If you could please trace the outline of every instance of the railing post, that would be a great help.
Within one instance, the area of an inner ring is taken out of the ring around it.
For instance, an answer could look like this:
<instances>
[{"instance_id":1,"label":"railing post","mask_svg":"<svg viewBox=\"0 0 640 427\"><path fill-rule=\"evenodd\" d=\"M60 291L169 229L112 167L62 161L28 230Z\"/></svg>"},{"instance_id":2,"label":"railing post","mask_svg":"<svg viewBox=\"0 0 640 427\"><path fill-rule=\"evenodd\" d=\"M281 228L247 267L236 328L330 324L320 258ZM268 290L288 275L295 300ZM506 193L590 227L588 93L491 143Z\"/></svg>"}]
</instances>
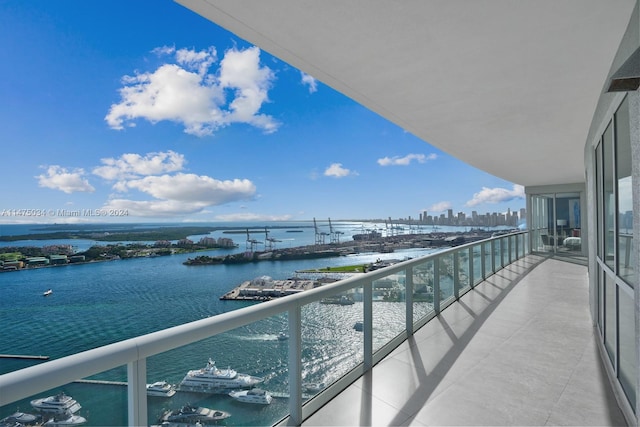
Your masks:
<instances>
[{"instance_id":1,"label":"railing post","mask_svg":"<svg viewBox=\"0 0 640 427\"><path fill-rule=\"evenodd\" d=\"M492 274L496 272L496 264L495 260L496 256L495 252L496 248L495 242L498 240L492 240L490 241L491 251L491 272Z\"/></svg>"},{"instance_id":2,"label":"railing post","mask_svg":"<svg viewBox=\"0 0 640 427\"><path fill-rule=\"evenodd\" d=\"M509 255L508 260L508 264L511 264L514 260L512 259L513 245L513 239L510 235L508 238L508 253Z\"/></svg>"},{"instance_id":3,"label":"railing post","mask_svg":"<svg viewBox=\"0 0 640 427\"><path fill-rule=\"evenodd\" d=\"M128 383L127 387L128 399L128 425L133 427L138 426L149 426L147 418L147 405L146 382L146 359L140 359L140 360L129 362L127 366Z\"/></svg>"},{"instance_id":4,"label":"railing post","mask_svg":"<svg viewBox=\"0 0 640 427\"><path fill-rule=\"evenodd\" d=\"M302 391L301 378L302 374L301 367L301 307L297 306L288 310L289 341L289 353L288 357L289 373L289 407L290 421L289 425L299 426L302 422Z\"/></svg>"},{"instance_id":5,"label":"railing post","mask_svg":"<svg viewBox=\"0 0 640 427\"><path fill-rule=\"evenodd\" d=\"M365 371L369 371L373 366L373 333L372 329L373 323L373 311L372 307L373 295L373 281L369 281L363 285L363 328L364 340L363 344L364 346L363 350L364 354L364 367Z\"/></svg>"},{"instance_id":6,"label":"railing post","mask_svg":"<svg viewBox=\"0 0 640 427\"><path fill-rule=\"evenodd\" d=\"M469 286L472 290L475 286L475 282L474 261L474 246L470 246L468 250L468 274Z\"/></svg>"},{"instance_id":7,"label":"railing post","mask_svg":"<svg viewBox=\"0 0 640 427\"><path fill-rule=\"evenodd\" d=\"M482 280L485 280L487 276L486 275L486 256L485 243L481 243L480 246L481 267L481 274Z\"/></svg>"},{"instance_id":8,"label":"railing post","mask_svg":"<svg viewBox=\"0 0 640 427\"><path fill-rule=\"evenodd\" d=\"M440 312L440 275L439 266L440 262L439 261L440 257L436 256L434 259L434 267L433 290L433 305L434 311L437 316Z\"/></svg>"},{"instance_id":9,"label":"railing post","mask_svg":"<svg viewBox=\"0 0 640 427\"><path fill-rule=\"evenodd\" d=\"M405 271L405 292L406 314L406 328L407 336L413 335L413 295L414 291L413 276L413 267L408 267Z\"/></svg>"},{"instance_id":10,"label":"railing post","mask_svg":"<svg viewBox=\"0 0 640 427\"><path fill-rule=\"evenodd\" d=\"M302 310L299 305L290 309L288 317L289 319L289 417L290 425L299 426L302 422Z\"/></svg>"},{"instance_id":11,"label":"railing post","mask_svg":"<svg viewBox=\"0 0 640 427\"><path fill-rule=\"evenodd\" d=\"M459 251L455 251L453 254L453 288L454 298L456 301L459 300L460 289L459 268Z\"/></svg>"}]
</instances>

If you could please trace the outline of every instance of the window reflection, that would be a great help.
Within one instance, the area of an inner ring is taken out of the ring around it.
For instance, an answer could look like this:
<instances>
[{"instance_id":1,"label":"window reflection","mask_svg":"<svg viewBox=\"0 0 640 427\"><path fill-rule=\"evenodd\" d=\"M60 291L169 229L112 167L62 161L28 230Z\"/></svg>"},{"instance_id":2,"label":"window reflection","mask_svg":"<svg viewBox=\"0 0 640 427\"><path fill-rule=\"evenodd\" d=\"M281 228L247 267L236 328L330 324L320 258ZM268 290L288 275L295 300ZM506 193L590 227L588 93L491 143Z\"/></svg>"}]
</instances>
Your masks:
<instances>
[{"instance_id":1,"label":"window reflection","mask_svg":"<svg viewBox=\"0 0 640 427\"><path fill-rule=\"evenodd\" d=\"M603 138L603 151L602 155L603 163L602 167L603 179L603 215L604 225L603 230L604 236L604 248L605 262L611 269L615 269L614 258L614 223L615 211L613 157L613 132L611 122L605 132Z\"/></svg>"},{"instance_id":2,"label":"window reflection","mask_svg":"<svg viewBox=\"0 0 640 427\"><path fill-rule=\"evenodd\" d=\"M616 166L618 215L617 216L617 260L619 276L629 284L633 284L633 219L632 196L632 172L631 149L629 126L629 113L628 102L626 98L616 113L615 117L616 137Z\"/></svg>"}]
</instances>

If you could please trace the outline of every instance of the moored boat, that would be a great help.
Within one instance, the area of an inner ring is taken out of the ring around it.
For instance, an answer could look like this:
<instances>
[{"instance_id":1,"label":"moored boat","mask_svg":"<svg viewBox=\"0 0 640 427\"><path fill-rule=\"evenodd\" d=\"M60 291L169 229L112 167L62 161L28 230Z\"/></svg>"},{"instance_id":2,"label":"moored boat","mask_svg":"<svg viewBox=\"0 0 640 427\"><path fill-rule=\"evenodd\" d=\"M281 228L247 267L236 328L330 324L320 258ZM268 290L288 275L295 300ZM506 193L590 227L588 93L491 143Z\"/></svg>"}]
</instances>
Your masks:
<instances>
[{"instance_id":1,"label":"moored boat","mask_svg":"<svg viewBox=\"0 0 640 427\"><path fill-rule=\"evenodd\" d=\"M269 393L262 389L254 388L255 389L234 391L229 393L229 396L240 402L247 403L260 404L267 405L271 403L273 398Z\"/></svg>"},{"instance_id":2,"label":"moored boat","mask_svg":"<svg viewBox=\"0 0 640 427\"><path fill-rule=\"evenodd\" d=\"M35 415L22 412L15 412L9 416L2 419L0 419L0 426L31 425L35 423L40 417L39 415Z\"/></svg>"},{"instance_id":3,"label":"moored boat","mask_svg":"<svg viewBox=\"0 0 640 427\"><path fill-rule=\"evenodd\" d=\"M317 393L326 387L324 382L320 382L318 383L303 383L302 386L303 390L307 392L313 393Z\"/></svg>"},{"instance_id":4,"label":"moored boat","mask_svg":"<svg viewBox=\"0 0 640 427\"><path fill-rule=\"evenodd\" d=\"M43 296L47 296L51 295L53 291L51 290L53 289L49 289L43 292Z\"/></svg>"},{"instance_id":5,"label":"moored boat","mask_svg":"<svg viewBox=\"0 0 640 427\"><path fill-rule=\"evenodd\" d=\"M202 407L197 407L189 405L183 405L180 409L167 411L163 415L160 420L162 422L178 423L213 422L223 420L230 417L232 415L228 412Z\"/></svg>"},{"instance_id":6,"label":"moored boat","mask_svg":"<svg viewBox=\"0 0 640 427\"><path fill-rule=\"evenodd\" d=\"M61 427L74 426L81 425L87 422L86 418L78 415L68 413L66 416L52 418L43 424L43 427Z\"/></svg>"},{"instance_id":7,"label":"moored boat","mask_svg":"<svg viewBox=\"0 0 640 427\"><path fill-rule=\"evenodd\" d=\"M64 414L68 413L72 414L78 411L82 407L76 400L62 392L56 395L43 398L35 399L30 402L31 406L35 409L42 412L58 414Z\"/></svg>"},{"instance_id":8,"label":"moored boat","mask_svg":"<svg viewBox=\"0 0 640 427\"><path fill-rule=\"evenodd\" d=\"M236 389L242 389L251 388L265 380L262 378L240 373L230 368L224 369L217 368L215 362L210 358L205 368L189 371L180 383L180 388L192 391L202 391L206 392L219 391L230 391Z\"/></svg>"},{"instance_id":9,"label":"moored boat","mask_svg":"<svg viewBox=\"0 0 640 427\"><path fill-rule=\"evenodd\" d=\"M172 397L176 392L175 387L171 384L170 384L165 381L160 381L150 384L146 384L147 396L164 397Z\"/></svg>"}]
</instances>

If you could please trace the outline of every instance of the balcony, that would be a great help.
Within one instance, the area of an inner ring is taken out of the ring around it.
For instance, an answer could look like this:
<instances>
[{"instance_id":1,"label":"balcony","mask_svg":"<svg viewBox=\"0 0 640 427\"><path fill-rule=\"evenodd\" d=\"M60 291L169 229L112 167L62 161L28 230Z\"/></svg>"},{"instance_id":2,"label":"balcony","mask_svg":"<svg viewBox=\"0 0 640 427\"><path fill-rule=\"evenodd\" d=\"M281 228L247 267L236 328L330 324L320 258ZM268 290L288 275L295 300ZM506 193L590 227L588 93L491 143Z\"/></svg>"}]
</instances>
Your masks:
<instances>
[{"instance_id":1,"label":"balcony","mask_svg":"<svg viewBox=\"0 0 640 427\"><path fill-rule=\"evenodd\" d=\"M324 425L556 425L609 426L627 425L602 366L590 312L586 266L529 254L488 278L413 335L373 368L304 422L305 426Z\"/></svg>"},{"instance_id":2,"label":"balcony","mask_svg":"<svg viewBox=\"0 0 640 427\"><path fill-rule=\"evenodd\" d=\"M577 425L623 425L625 420L610 389L601 366L589 312L586 267L527 253L528 233L517 233L461 246L290 296L91 350L0 376L0 404L4 411L33 398L76 383L81 379L115 371L125 377L107 403L99 393L94 404L108 406L114 424L147 425L157 422L145 389L149 371L175 350L191 349L205 342L210 350L225 333L277 318L287 323L289 339L283 344L287 354L280 369L288 387L267 417L262 412L252 421L227 420L227 425L268 424L318 425L500 425L572 424ZM304 373L322 361L309 360L310 333L318 330L345 344L338 355L345 361L337 375L321 393L303 393ZM355 297L354 310L363 333L354 332L351 317L338 326L317 322L308 330L312 312L322 306L319 302L346 294Z\"/></svg>"}]
</instances>

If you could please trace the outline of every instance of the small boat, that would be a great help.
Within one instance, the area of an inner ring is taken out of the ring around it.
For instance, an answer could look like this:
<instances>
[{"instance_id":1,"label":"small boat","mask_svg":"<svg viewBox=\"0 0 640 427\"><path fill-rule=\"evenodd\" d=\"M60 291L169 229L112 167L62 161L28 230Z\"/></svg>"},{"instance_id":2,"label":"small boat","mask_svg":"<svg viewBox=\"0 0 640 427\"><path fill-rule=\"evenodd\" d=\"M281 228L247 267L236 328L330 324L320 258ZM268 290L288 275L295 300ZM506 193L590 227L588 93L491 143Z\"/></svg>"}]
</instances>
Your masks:
<instances>
[{"instance_id":1,"label":"small boat","mask_svg":"<svg viewBox=\"0 0 640 427\"><path fill-rule=\"evenodd\" d=\"M344 295L341 296L329 297L321 299L320 303L323 304L349 305L351 305L355 304L354 300L351 297Z\"/></svg>"},{"instance_id":2,"label":"small boat","mask_svg":"<svg viewBox=\"0 0 640 427\"><path fill-rule=\"evenodd\" d=\"M280 332L277 337L278 340L280 341L284 341L289 339L289 335L284 332Z\"/></svg>"},{"instance_id":3,"label":"small boat","mask_svg":"<svg viewBox=\"0 0 640 427\"><path fill-rule=\"evenodd\" d=\"M56 395L44 398L34 399L30 403L34 409L42 412L58 414L72 414L78 411L82 406L73 398L62 392Z\"/></svg>"},{"instance_id":4,"label":"small boat","mask_svg":"<svg viewBox=\"0 0 640 427\"><path fill-rule=\"evenodd\" d=\"M165 381L160 381L150 384L146 384L147 395L157 397L172 397L176 392L175 387L171 384L170 384Z\"/></svg>"},{"instance_id":5,"label":"small boat","mask_svg":"<svg viewBox=\"0 0 640 427\"><path fill-rule=\"evenodd\" d=\"M43 291L43 296L46 296L44 297L51 295L53 291L51 290L53 289L50 289L46 290L44 293Z\"/></svg>"},{"instance_id":6,"label":"small boat","mask_svg":"<svg viewBox=\"0 0 640 427\"><path fill-rule=\"evenodd\" d=\"M60 427L75 426L83 424L87 422L86 418L81 416L68 413L66 416L60 417L55 417L50 419L42 425L45 427Z\"/></svg>"},{"instance_id":7,"label":"small boat","mask_svg":"<svg viewBox=\"0 0 640 427\"><path fill-rule=\"evenodd\" d=\"M15 412L9 416L2 419L0 419L0 426L28 425L34 424L40 417L39 415L35 415L21 412Z\"/></svg>"},{"instance_id":8,"label":"small boat","mask_svg":"<svg viewBox=\"0 0 640 427\"><path fill-rule=\"evenodd\" d=\"M357 331L363 331L364 327L363 322L359 321L354 324L354 329Z\"/></svg>"},{"instance_id":9,"label":"small boat","mask_svg":"<svg viewBox=\"0 0 640 427\"><path fill-rule=\"evenodd\" d=\"M262 389L254 388L255 389L235 391L229 393L229 396L240 402L258 404L269 405L272 401L272 397L269 393Z\"/></svg>"},{"instance_id":10,"label":"small boat","mask_svg":"<svg viewBox=\"0 0 640 427\"><path fill-rule=\"evenodd\" d=\"M302 386L303 390L310 393L317 393L319 392L325 388L325 383L323 382L319 382L321 383L303 383Z\"/></svg>"},{"instance_id":11,"label":"small boat","mask_svg":"<svg viewBox=\"0 0 640 427\"><path fill-rule=\"evenodd\" d=\"M202 407L198 407L187 405L185 405L177 410L166 411L160 419L161 422L180 423L211 422L222 420L230 417L232 415L228 412Z\"/></svg>"}]
</instances>

